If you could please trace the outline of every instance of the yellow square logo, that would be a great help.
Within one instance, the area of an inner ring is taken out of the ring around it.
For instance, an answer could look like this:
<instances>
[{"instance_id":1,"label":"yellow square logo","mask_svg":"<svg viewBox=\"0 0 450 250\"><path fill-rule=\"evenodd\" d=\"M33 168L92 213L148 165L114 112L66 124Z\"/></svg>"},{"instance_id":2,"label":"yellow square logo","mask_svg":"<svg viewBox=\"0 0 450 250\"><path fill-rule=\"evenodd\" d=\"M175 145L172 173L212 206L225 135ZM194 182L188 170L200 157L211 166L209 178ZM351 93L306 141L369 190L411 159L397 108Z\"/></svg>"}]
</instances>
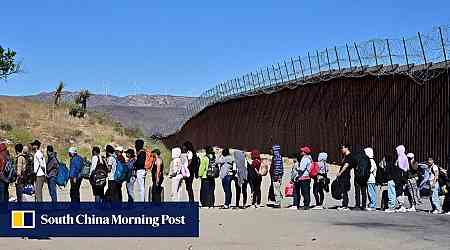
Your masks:
<instances>
[{"instance_id":1,"label":"yellow square logo","mask_svg":"<svg viewBox=\"0 0 450 250\"><path fill-rule=\"evenodd\" d=\"M14 229L34 229L35 227L35 211L30 210L26 211L21 211L13 210L11 213L11 228Z\"/></svg>"}]
</instances>

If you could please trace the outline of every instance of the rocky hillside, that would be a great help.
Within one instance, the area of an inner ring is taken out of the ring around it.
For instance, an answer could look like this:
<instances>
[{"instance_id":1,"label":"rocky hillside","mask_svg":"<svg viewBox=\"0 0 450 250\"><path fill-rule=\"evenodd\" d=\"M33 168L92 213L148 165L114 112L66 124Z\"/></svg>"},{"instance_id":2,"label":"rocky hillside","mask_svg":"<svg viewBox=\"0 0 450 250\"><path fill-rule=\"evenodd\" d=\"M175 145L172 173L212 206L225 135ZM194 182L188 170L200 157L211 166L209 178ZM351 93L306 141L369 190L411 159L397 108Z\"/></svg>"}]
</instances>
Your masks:
<instances>
[{"instance_id":1,"label":"rocky hillside","mask_svg":"<svg viewBox=\"0 0 450 250\"><path fill-rule=\"evenodd\" d=\"M17 143L30 144L34 139L38 139L43 143L44 147L49 144L53 145L59 154L61 159L67 160L67 151L70 146L78 146L81 156L90 156L91 152L92 146L99 146L104 149L106 144L121 145L126 148L133 146L135 139L143 136L138 131L127 129L110 119L110 117L104 114L92 112L88 113L86 118L82 119L72 117L68 115L68 107L63 105L54 109L52 105L42 102L29 100L25 98L15 97L0 97L0 141L8 140L12 144ZM163 152L165 159L170 160L168 152L163 145L152 141L153 147L157 146Z\"/></svg>"},{"instance_id":2,"label":"rocky hillside","mask_svg":"<svg viewBox=\"0 0 450 250\"><path fill-rule=\"evenodd\" d=\"M135 106L144 107L167 108L183 108L192 102L196 98L192 97L177 96L163 95L146 95L142 94L125 96L123 97L108 95L99 95L95 94L90 97L88 103L88 107L103 106ZM43 92L39 94L25 97L36 100L45 101L52 100L54 92ZM63 92L63 101L72 101L78 93L76 92Z\"/></svg>"},{"instance_id":3,"label":"rocky hillside","mask_svg":"<svg viewBox=\"0 0 450 250\"><path fill-rule=\"evenodd\" d=\"M92 95L88 101L88 108L92 110L109 113L114 120L119 122L128 128L140 129L148 136L156 134L168 135L174 132L181 127L184 109L187 105L194 101L195 97L190 97L163 95L133 95L121 97L108 95ZM53 92L44 92L37 95L24 97L28 99L46 102L53 100ZM74 92L63 92L63 100L70 103L78 93Z\"/></svg>"}]
</instances>

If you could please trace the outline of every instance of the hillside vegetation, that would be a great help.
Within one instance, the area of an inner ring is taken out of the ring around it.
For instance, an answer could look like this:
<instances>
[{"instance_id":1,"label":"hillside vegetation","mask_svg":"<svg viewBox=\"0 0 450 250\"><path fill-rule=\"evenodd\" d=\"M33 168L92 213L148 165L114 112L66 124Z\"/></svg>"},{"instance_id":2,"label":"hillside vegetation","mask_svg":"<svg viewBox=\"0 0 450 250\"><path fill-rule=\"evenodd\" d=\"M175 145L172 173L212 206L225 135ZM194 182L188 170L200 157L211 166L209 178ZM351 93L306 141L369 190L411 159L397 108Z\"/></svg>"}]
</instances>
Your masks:
<instances>
[{"instance_id":1,"label":"hillside vegetation","mask_svg":"<svg viewBox=\"0 0 450 250\"><path fill-rule=\"evenodd\" d=\"M40 140L45 148L49 143L56 149L61 160L67 161L69 147L74 146L78 147L80 156L90 157L92 146L98 146L102 148L102 152L107 144L120 145L125 148L132 147L136 138L142 138L143 134L140 130L123 128L118 122L114 121L107 115L101 113L89 112L85 118L81 119L72 117L68 114L69 107L64 105L55 108L52 104L16 97L0 97L0 140L8 140L14 143L30 144L34 139ZM151 144L153 148L158 147L163 154L163 158L167 165L170 160L170 154L163 144L155 141L146 140L147 144Z\"/></svg>"}]
</instances>

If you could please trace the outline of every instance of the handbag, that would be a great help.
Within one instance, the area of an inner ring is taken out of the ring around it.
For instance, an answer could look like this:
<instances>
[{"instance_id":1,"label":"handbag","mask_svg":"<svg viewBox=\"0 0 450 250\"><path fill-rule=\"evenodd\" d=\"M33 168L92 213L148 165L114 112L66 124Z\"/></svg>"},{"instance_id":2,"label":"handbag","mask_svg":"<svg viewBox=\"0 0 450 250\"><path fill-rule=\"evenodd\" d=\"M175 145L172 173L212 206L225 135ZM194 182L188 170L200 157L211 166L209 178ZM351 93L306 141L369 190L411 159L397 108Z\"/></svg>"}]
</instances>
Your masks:
<instances>
[{"instance_id":1,"label":"handbag","mask_svg":"<svg viewBox=\"0 0 450 250\"><path fill-rule=\"evenodd\" d=\"M284 194L285 192L285 197L293 197L294 187L294 183L292 182L288 182L285 187Z\"/></svg>"}]
</instances>

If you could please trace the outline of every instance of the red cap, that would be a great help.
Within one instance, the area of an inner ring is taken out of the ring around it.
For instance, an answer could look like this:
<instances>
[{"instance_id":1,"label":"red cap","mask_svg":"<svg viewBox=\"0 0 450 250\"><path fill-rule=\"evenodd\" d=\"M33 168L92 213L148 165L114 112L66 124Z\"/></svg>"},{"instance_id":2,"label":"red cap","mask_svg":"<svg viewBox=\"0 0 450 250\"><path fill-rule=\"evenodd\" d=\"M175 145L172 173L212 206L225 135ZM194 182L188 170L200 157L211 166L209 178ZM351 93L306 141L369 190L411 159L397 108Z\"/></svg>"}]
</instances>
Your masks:
<instances>
[{"instance_id":1,"label":"red cap","mask_svg":"<svg viewBox=\"0 0 450 250\"><path fill-rule=\"evenodd\" d=\"M306 146L304 146L300 148L300 152L305 152L303 153L310 154L311 152L311 151L310 147Z\"/></svg>"}]
</instances>

